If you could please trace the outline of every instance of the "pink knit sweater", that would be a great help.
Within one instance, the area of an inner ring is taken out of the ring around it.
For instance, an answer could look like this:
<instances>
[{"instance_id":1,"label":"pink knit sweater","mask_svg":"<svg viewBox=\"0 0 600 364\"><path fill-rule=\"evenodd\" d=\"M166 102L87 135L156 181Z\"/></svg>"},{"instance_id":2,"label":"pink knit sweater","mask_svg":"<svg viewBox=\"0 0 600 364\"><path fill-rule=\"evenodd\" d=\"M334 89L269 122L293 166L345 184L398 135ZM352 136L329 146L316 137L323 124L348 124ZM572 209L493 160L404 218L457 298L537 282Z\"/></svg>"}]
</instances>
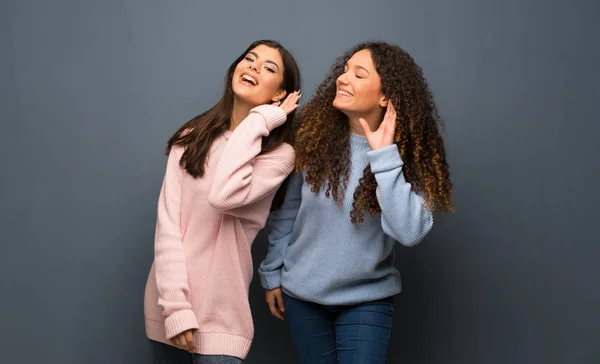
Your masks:
<instances>
[{"instance_id":1,"label":"pink knit sweater","mask_svg":"<svg viewBox=\"0 0 600 364\"><path fill-rule=\"evenodd\" d=\"M146 284L144 305L146 333L149 339L170 344L169 338L189 329L196 329L195 337L198 354L229 355L245 359L254 335L253 323L248 300L248 291L253 272L251 245L257 233L265 224L274 195L282 182L292 171L295 157L293 149L289 144L283 144L271 152L260 155L262 138L286 120L286 113L280 107L264 105L253 109L247 118L232 132L228 132L216 139L210 150L204 176L195 179L178 164L184 149L178 146L171 149L159 198L155 239L155 258Z\"/></svg>"}]
</instances>

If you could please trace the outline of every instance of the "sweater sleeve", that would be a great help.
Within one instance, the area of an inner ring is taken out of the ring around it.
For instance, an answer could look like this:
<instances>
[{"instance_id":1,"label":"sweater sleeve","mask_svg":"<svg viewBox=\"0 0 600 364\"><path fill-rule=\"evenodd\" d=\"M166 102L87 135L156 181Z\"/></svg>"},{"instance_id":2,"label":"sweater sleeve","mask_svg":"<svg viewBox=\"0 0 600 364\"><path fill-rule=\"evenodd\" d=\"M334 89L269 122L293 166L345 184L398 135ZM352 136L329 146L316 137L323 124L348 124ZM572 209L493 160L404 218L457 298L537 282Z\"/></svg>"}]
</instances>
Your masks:
<instances>
[{"instance_id":1,"label":"sweater sleeve","mask_svg":"<svg viewBox=\"0 0 600 364\"><path fill-rule=\"evenodd\" d=\"M259 155L262 149L262 139L269 135L270 131L283 124L288 116L281 108L269 105L262 105L251 110L250 114L232 133L215 168L213 181L208 200L212 207L225 213L254 203L274 193L284 180L293 170L295 154L292 147L285 143L271 152Z\"/></svg>"},{"instance_id":2,"label":"sweater sleeve","mask_svg":"<svg viewBox=\"0 0 600 364\"><path fill-rule=\"evenodd\" d=\"M405 246L413 246L420 242L433 227L433 217L431 212L426 208L424 199L411 189L411 184L406 181L402 170L403 164L397 146L393 145L388 147L368 152L369 161L377 182L376 195L381 208L381 218L383 231Z\"/></svg>"},{"instance_id":3,"label":"sweater sleeve","mask_svg":"<svg viewBox=\"0 0 600 364\"><path fill-rule=\"evenodd\" d=\"M266 289L273 289L281 286L281 271L285 255L287 248L291 241L292 233L295 222L301 203L301 192L303 181L303 173L298 173L291 176L283 205L280 209L274 212L269 216L268 225L271 230L268 237L269 245L267 255L260 265L258 270L262 287Z\"/></svg>"},{"instance_id":4,"label":"sweater sleeve","mask_svg":"<svg viewBox=\"0 0 600 364\"><path fill-rule=\"evenodd\" d=\"M161 190L158 203L155 237L155 257L154 261L156 280L159 295L158 304L162 307L165 318L165 329L167 338L171 338L188 329L198 329L197 319L188 298L190 291L188 283L188 277L186 259L184 252L180 220L183 168L178 164L183 152L183 148L175 146L171 150L168 159L166 171Z\"/></svg>"}]
</instances>

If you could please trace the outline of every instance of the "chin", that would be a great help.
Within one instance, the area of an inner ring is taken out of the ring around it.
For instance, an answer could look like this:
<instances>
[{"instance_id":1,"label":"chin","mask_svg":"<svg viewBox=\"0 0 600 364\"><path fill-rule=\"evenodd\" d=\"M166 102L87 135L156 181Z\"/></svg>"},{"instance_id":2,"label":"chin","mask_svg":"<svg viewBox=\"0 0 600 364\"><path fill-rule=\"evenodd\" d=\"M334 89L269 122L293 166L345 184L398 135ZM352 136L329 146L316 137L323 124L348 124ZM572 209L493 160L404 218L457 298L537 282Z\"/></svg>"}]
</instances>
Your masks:
<instances>
[{"instance_id":1,"label":"chin","mask_svg":"<svg viewBox=\"0 0 600 364\"><path fill-rule=\"evenodd\" d=\"M252 92L246 88L237 86L239 87L234 86L233 89L232 87L234 97L244 101L248 101L253 98Z\"/></svg>"},{"instance_id":2,"label":"chin","mask_svg":"<svg viewBox=\"0 0 600 364\"><path fill-rule=\"evenodd\" d=\"M263 102L253 95L249 95L242 92L242 93L235 92L235 89L234 91L234 97L238 99L240 101L246 104L253 106L258 106L266 103L268 102Z\"/></svg>"},{"instance_id":3,"label":"chin","mask_svg":"<svg viewBox=\"0 0 600 364\"><path fill-rule=\"evenodd\" d=\"M336 100L334 100L332 104L333 107L345 114L349 111L351 111L342 103L344 102L339 102Z\"/></svg>"},{"instance_id":4,"label":"chin","mask_svg":"<svg viewBox=\"0 0 600 364\"><path fill-rule=\"evenodd\" d=\"M332 103L332 106L337 109L341 111L344 109L343 104L343 103L339 101L337 100L339 99L335 98Z\"/></svg>"}]
</instances>

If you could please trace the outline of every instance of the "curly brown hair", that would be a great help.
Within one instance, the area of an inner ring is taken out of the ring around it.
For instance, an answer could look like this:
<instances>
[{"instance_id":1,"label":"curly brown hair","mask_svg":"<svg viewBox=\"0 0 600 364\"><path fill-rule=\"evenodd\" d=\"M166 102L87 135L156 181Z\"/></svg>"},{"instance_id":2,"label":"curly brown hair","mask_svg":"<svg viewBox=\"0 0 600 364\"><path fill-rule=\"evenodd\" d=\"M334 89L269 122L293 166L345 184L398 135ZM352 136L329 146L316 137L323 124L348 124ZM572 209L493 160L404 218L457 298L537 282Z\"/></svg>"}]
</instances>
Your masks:
<instances>
[{"instance_id":1,"label":"curly brown hair","mask_svg":"<svg viewBox=\"0 0 600 364\"><path fill-rule=\"evenodd\" d=\"M307 170L306 182L311 185L311 191L317 193L323 188L326 196L331 197L340 205L343 201L350 170L349 122L347 116L332 106L336 93L336 80L344 71L345 64L358 51L368 49L381 79L381 91L392 103L397 111L395 141L404 164L403 169L404 177L412 186L413 191L423 194L427 207L433 212L453 212L454 208L451 199L451 185L443 140L438 129L438 122L443 129L444 123L438 113L432 94L420 68L409 54L399 47L382 42L365 42L357 45L338 58L312 98L299 114L295 130L296 171ZM367 166L354 193L353 209L350 214L352 223L363 223L366 209L372 217L381 211L376 195L377 182L369 166Z\"/></svg>"}]
</instances>

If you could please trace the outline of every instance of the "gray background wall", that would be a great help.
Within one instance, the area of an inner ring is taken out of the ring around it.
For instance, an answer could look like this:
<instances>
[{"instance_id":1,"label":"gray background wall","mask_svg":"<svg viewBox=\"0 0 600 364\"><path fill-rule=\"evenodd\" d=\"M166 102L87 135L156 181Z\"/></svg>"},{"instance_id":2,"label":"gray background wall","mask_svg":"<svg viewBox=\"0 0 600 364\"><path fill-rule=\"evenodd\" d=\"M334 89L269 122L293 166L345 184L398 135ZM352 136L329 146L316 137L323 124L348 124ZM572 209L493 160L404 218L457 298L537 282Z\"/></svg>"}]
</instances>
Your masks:
<instances>
[{"instance_id":1,"label":"gray background wall","mask_svg":"<svg viewBox=\"0 0 600 364\"><path fill-rule=\"evenodd\" d=\"M142 316L143 285L151 262L156 201L166 160L162 153L166 140L179 125L216 102L226 67L253 39L276 38L294 52L303 70L305 99L310 96L336 56L360 40L381 39L404 46L423 67L447 124L447 142L458 213L438 218L433 232L417 248L397 250L405 288L398 298L389 363L600 363L600 246L597 231L600 127L596 106L600 99L599 51L600 6L597 1L552 2L539 0L335 1L160 1L4 0L0 2L1 209L0 214L0 362L5 363L148 363ZM293 363L286 326L269 315L257 279L250 290L257 335L247 363ZM266 242L262 233L254 248L256 264L265 255Z\"/></svg>"}]
</instances>

